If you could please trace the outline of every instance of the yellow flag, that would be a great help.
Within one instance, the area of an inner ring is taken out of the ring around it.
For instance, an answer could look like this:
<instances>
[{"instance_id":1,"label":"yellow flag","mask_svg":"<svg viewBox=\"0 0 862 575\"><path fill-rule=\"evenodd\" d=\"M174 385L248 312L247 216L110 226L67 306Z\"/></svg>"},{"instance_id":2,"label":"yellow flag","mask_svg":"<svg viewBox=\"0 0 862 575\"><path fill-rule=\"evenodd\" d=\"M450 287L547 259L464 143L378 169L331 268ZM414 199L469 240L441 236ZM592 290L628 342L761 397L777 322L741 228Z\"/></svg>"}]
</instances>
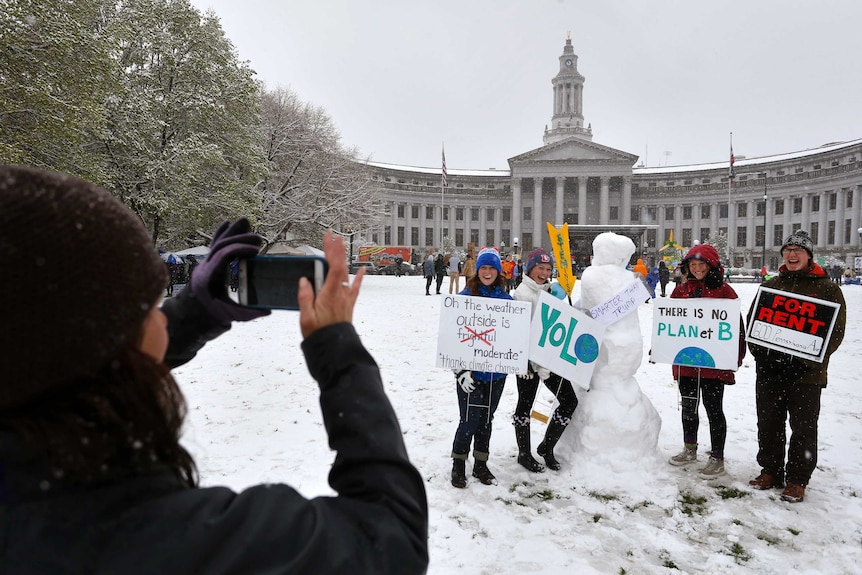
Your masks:
<instances>
[{"instance_id":1,"label":"yellow flag","mask_svg":"<svg viewBox=\"0 0 862 575\"><path fill-rule=\"evenodd\" d=\"M570 297L575 284L576 277L573 273L570 258L569 236L568 231L568 224L565 222L559 230L548 221L547 225L550 239L557 265L558 275L557 279L563 289Z\"/></svg>"}]
</instances>

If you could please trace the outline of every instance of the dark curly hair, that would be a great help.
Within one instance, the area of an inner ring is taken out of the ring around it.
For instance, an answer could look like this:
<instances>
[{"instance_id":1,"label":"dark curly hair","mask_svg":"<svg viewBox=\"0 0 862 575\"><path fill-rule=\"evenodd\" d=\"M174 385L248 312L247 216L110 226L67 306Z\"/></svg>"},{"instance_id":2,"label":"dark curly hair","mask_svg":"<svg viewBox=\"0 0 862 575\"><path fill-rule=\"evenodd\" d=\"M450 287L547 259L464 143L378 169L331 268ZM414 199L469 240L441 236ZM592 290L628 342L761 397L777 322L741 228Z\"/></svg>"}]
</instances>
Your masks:
<instances>
[{"instance_id":1,"label":"dark curly hair","mask_svg":"<svg viewBox=\"0 0 862 575\"><path fill-rule=\"evenodd\" d=\"M43 462L55 476L76 483L97 483L119 477L138 474L160 468L168 468L188 487L197 487L199 478L193 458L178 442L186 413L185 400L177 384L166 367L130 345L93 378L78 382L46 395L12 411L0 413L0 428L11 431L19 437L25 448Z\"/></svg>"}]
</instances>

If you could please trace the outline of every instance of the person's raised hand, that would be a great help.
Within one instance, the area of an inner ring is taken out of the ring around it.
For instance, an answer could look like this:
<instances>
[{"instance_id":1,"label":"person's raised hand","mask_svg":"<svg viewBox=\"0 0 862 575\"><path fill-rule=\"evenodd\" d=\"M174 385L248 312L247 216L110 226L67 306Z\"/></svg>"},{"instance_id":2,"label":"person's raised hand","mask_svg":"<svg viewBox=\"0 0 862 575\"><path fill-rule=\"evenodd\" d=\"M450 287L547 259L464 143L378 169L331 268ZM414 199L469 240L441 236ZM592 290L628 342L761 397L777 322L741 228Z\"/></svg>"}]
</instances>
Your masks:
<instances>
[{"instance_id":1,"label":"person's raised hand","mask_svg":"<svg viewBox=\"0 0 862 575\"><path fill-rule=\"evenodd\" d=\"M327 276L319 292L315 294L312 286L307 278L300 278L298 297L300 313L300 326L303 337L307 338L318 329L335 323L352 322L353 311L365 272L365 268L360 268L350 284L344 239L330 231L324 235L324 251L328 266Z\"/></svg>"},{"instance_id":2,"label":"person's raised hand","mask_svg":"<svg viewBox=\"0 0 862 575\"><path fill-rule=\"evenodd\" d=\"M189 286L193 296L197 298L210 315L221 325L228 326L233 321L247 321L268 315L270 310L245 307L236 303L228 296L226 284L229 263L237 258L248 258L256 256L263 241L259 235L251 232L251 226L247 218L240 218L234 222L224 221L216 230L213 236L209 252L206 257L193 271Z\"/></svg>"}]
</instances>

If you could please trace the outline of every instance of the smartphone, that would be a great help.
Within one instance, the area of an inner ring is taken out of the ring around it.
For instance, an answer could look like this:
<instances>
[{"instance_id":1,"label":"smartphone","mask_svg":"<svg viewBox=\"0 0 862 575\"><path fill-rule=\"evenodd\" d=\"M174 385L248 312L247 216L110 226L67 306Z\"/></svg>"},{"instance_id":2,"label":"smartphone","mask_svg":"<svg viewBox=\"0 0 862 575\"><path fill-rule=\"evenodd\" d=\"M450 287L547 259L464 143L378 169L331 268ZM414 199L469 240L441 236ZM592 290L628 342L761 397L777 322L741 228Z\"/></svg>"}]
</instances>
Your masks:
<instances>
[{"instance_id":1,"label":"smartphone","mask_svg":"<svg viewBox=\"0 0 862 575\"><path fill-rule=\"evenodd\" d=\"M271 309L281 309L294 310L298 309L298 288L300 278L305 277L310 281L316 294L321 288L328 270L327 263L323 257L315 256L270 256L262 255L251 258L239 260L238 273L238 291L239 303L243 306Z\"/></svg>"}]
</instances>

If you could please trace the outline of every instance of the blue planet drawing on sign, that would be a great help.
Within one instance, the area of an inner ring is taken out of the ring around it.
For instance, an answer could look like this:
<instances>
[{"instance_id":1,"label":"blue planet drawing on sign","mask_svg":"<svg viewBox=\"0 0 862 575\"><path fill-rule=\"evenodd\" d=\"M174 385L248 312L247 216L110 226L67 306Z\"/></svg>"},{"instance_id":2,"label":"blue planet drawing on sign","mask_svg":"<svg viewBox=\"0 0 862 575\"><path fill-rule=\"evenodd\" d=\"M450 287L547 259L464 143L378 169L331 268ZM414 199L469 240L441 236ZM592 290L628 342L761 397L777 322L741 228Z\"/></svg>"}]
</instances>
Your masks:
<instances>
[{"instance_id":1,"label":"blue planet drawing on sign","mask_svg":"<svg viewBox=\"0 0 862 575\"><path fill-rule=\"evenodd\" d=\"M679 351L674 359L673 364L680 365L715 368L715 362L712 356L702 348L692 347L686 347Z\"/></svg>"},{"instance_id":2,"label":"blue planet drawing on sign","mask_svg":"<svg viewBox=\"0 0 862 575\"><path fill-rule=\"evenodd\" d=\"M577 339L575 343L574 349L577 359L585 363L591 363L597 359L599 351L599 346L595 336L588 334L582 334Z\"/></svg>"}]
</instances>

